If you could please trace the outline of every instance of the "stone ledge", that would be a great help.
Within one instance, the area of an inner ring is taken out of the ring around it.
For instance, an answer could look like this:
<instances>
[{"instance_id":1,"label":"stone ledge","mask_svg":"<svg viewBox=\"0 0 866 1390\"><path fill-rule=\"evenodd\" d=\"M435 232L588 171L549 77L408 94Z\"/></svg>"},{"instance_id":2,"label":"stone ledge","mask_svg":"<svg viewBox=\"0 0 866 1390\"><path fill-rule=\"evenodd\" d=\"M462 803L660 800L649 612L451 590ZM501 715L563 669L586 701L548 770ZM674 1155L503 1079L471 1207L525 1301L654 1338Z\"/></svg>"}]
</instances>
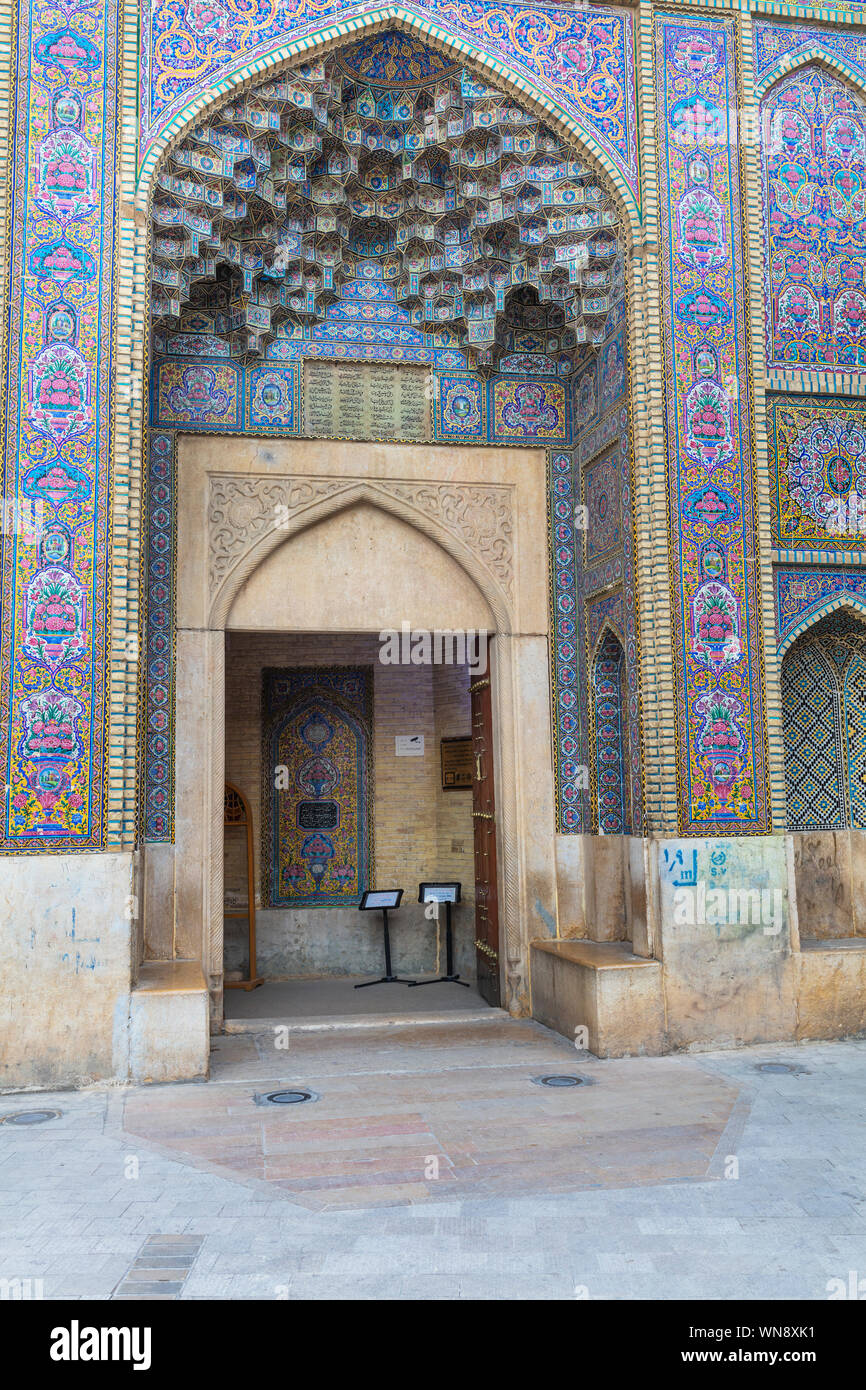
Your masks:
<instances>
[{"instance_id":1,"label":"stone ledge","mask_svg":"<svg viewBox=\"0 0 866 1390\"><path fill-rule=\"evenodd\" d=\"M664 1050L664 1011L661 962L633 955L630 942L609 942L545 940L531 943L532 1014L535 1019L573 1041L579 1028L587 1029L589 1050L599 1057L619 1057L629 1055L660 1055Z\"/></svg>"},{"instance_id":2,"label":"stone ledge","mask_svg":"<svg viewBox=\"0 0 866 1390\"><path fill-rule=\"evenodd\" d=\"M201 963L194 960L173 960L171 961L145 961L139 967L138 980L133 992L187 993L207 989Z\"/></svg>"},{"instance_id":3,"label":"stone ledge","mask_svg":"<svg viewBox=\"0 0 866 1390\"><path fill-rule=\"evenodd\" d=\"M801 952L793 957L797 984L797 1012L795 1036L798 1040L839 1038L863 1035L866 1031L866 938L814 939L808 938L801 941Z\"/></svg>"},{"instance_id":4,"label":"stone ledge","mask_svg":"<svg viewBox=\"0 0 866 1390\"><path fill-rule=\"evenodd\" d=\"M140 966L138 983L130 997L129 1024L129 1079L139 1083L154 1083L207 1078L210 1042L208 1014L208 994L201 963L195 960L146 961Z\"/></svg>"},{"instance_id":5,"label":"stone ledge","mask_svg":"<svg viewBox=\"0 0 866 1390\"><path fill-rule=\"evenodd\" d=\"M658 968L660 962L635 955L628 942L598 942L582 939L535 941L531 943L531 949L558 956L575 964L594 970L619 969L637 967Z\"/></svg>"},{"instance_id":6,"label":"stone ledge","mask_svg":"<svg viewBox=\"0 0 866 1390\"><path fill-rule=\"evenodd\" d=\"M801 952L854 951L866 952L866 937L847 937L845 938L801 938L800 942Z\"/></svg>"}]
</instances>

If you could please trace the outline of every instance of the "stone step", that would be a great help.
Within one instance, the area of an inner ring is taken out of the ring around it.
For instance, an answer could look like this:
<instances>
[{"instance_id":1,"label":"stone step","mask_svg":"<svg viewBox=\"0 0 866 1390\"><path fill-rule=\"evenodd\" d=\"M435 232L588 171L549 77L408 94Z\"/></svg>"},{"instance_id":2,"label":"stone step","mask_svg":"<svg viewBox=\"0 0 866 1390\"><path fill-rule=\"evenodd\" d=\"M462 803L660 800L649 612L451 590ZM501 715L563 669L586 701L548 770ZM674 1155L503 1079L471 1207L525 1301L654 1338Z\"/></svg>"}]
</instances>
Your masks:
<instances>
[{"instance_id":1,"label":"stone step","mask_svg":"<svg viewBox=\"0 0 866 1390\"><path fill-rule=\"evenodd\" d=\"M293 1033L306 1032L355 1031L387 1027L404 1029L431 1026L443 1027L449 1025L464 1026L468 1023L483 1023L496 1022L509 1017L505 1010L486 1007L482 1009L453 1010L424 1013L389 1013L362 1015L342 1015L321 1017L235 1018L225 1020L223 1030L227 1034L247 1034L272 1033L276 1027L289 1027Z\"/></svg>"}]
</instances>

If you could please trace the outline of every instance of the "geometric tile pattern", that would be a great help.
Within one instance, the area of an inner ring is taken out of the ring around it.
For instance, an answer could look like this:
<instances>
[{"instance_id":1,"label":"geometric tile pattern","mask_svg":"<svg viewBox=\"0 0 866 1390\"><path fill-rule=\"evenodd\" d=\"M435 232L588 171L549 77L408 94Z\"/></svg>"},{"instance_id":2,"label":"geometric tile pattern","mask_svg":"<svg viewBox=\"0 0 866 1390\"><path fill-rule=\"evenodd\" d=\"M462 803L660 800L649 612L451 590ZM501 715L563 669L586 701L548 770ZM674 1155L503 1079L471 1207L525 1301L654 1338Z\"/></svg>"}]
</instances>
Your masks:
<instances>
[{"instance_id":1,"label":"geometric tile pattern","mask_svg":"<svg viewBox=\"0 0 866 1390\"><path fill-rule=\"evenodd\" d=\"M820 541L821 548L860 552L866 543L866 402L843 398L788 396L768 398L769 463L774 485L773 543L780 548L815 549Z\"/></svg>"},{"instance_id":2,"label":"geometric tile pattern","mask_svg":"<svg viewBox=\"0 0 866 1390\"><path fill-rule=\"evenodd\" d=\"M850 824L854 827L866 827L866 660L862 647L848 662L844 679L844 693L846 756L848 771L848 783Z\"/></svg>"},{"instance_id":3,"label":"geometric tile pattern","mask_svg":"<svg viewBox=\"0 0 866 1390\"><path fill-rule=\"evenodd\" d=\"M145 838L156 843L173 839L174 806L175 710L175 665L174 658L176 567L176 466L174 433L152 429L148 434L147 467L147 521L145 573L144 651L142 660L144 737L142 816Z\"/></svg>"},{"instance_id":4,"label":"geometric tile pattern","mask_svg":"<svg viewBox=\"0 0 866 1390\"><path fill-rule=\"evenodd\" d=\"M845 827L844 769L839 718L832 665L817 645L800 639L785 656L782 667L782 698L787 806L787 826L788 830L839 829Z\"/></svg>"},{"instance_id":5,"label":"geometric tile pattern","mask_svg":"<svg viewBox=\"0 0 866 1390\"><path fill-rule=\"evenodd\" d=\"M866 659L866 626L849 613L837 612L818 622L794 643L783 659L781 683L787 800L787 825L789 830L832 829L866 825Z\"/></svg>"},{"instance_id":6,"label":"geometric tile pattern","mask_svg":"<svg viewBox=\"0 0 866 1390\"><path fill-rule=\"evenodd\" d=\"M765 833L770 827L763 679L759 628L760 596L752 441L741 183L737 115L736 21L732 17L665 15L656 17L655 70L659 116L660 194L668 455L667 472L675 677L680 834ZM728 728L723 751L711 726L723 719Z\"/></svg>"},{"instance_id":7,"label":"geometric tile pattern","mask_svg":"<svg viewBox=\"0 0 866 1390\"><path fill-rule=\"evenodd\" d=\"M762 107L763 157L766 239L766 292L769 311L767 360L769 366L866 370L866 102L853 88L818 66L808 65L772 88Z\"/></svg>"},{"instance_id":8,"label":"geometric tile pattern","mask_svg":"<svg viewBox=\"0 0 866 1390\"><path fill-rule=\"evenodd\" d=\"M581 693L581 674L585 617L578 589L578 578L581 568L580 533L575 531L575 505L579 492L575 486L573 456L569 453L554 452L549 455L548 488L549 525L552 548L552 578L551 619L553 629L551 682L552 686L557 810L557 828L564 833L580 833L589 829L589 816L585 797L588 778L581 772L586 766L586 738L585 715Z\"/></svg>"}]
</instances>

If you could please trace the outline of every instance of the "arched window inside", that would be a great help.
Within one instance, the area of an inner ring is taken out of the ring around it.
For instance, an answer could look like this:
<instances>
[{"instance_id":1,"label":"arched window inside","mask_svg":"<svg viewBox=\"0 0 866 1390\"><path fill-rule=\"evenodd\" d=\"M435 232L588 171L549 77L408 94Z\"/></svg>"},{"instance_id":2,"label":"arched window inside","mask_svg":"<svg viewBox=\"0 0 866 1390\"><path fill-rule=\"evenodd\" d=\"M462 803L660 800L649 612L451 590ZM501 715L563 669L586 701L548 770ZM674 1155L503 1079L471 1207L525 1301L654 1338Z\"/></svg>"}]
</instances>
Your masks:
<instances>
[{"instance_id":1,"label":"arched window inside","mask_svg":"<svg viewBox=\"0 0 866 1390\"><path fill-rule=\"evenodd\" d=\"M593 829L600 834L630 834L628 811L624 709L625 705L624 690L625 664L623 647L613 630L608 626L603 632L592 666L591 690L592 694L595 768L595 793L593 809Z\"/></svg>"},{"instance_id":2,"label":"arched window inside","mask_svg":"<svg viewBox=\"0 0 866 1390\"><path fill-rule=\"evenodd\" d=\"M788 830L836 829L866 826L866 626L852 614L841 611L819 621L795 642L783 659L781 677Z\"/></svg>"}]
</instances>

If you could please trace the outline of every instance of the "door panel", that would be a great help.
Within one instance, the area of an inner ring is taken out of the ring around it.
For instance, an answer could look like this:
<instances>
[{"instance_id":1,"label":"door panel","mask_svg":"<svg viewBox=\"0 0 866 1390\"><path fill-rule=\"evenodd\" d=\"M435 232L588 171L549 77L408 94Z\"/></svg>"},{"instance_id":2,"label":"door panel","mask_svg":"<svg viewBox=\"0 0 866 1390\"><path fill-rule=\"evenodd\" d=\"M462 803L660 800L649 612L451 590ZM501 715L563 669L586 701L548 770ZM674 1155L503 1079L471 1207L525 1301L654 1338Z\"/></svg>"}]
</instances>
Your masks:
<instances>
[{"instance_id":1,"label":"door panel","mask_svg":"<svg viewBox=\"0 0 866 1390\"><path fill-rule=\"evenodd\" d=\"M477 976L479 993L491 1006L498 1007L500 1003L499 924L493 753L492 706L489 676L474 682L470 687L474 770L473 791L473 813L475 873L475 916Z\"/></svg>"}]
</instances>

